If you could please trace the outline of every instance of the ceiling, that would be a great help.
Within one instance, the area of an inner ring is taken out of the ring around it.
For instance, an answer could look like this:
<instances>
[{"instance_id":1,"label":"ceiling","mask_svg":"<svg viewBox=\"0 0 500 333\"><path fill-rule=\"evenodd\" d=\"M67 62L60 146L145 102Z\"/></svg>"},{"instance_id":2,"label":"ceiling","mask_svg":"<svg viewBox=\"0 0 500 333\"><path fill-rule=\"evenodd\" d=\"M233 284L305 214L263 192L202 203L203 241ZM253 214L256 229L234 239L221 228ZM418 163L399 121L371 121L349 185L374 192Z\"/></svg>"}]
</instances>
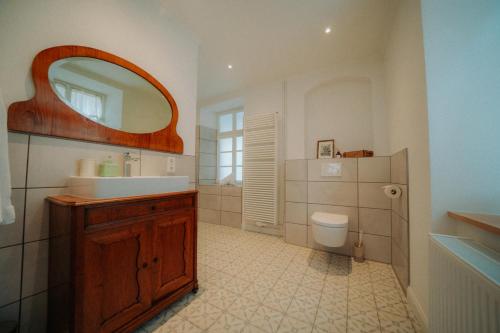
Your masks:
<instances>
[{"instance_id":1,"label":"ceiling","mask_svg":"<svg viewBox=\"0 0 500 333\"><path fill-rule=\"evenodd\" d=\"M162 0L165 12L170 18L192 33L200 43L198 97L201 100L232 92L250 86L269 81L282 79L287 76L329 66L335 63L382 59L393 16L399 0L202 0ZM332 26L332 33L327 35L323 30L328 26ZM227 68L228 64L234 65L232 71Z\"/></svg>"}]
</instances>

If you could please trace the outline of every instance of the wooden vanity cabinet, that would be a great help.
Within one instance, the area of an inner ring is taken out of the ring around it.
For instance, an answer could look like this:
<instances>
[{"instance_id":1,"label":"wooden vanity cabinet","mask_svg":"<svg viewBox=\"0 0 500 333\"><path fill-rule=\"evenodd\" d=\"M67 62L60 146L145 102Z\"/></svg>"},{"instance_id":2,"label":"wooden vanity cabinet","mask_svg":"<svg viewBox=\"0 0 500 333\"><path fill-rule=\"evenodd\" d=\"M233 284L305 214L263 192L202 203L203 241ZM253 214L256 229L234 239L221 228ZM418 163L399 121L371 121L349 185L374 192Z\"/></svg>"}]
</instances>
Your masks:
<instances>
[{"instance_id":1,"label":"wooden vanity cabinet","mask_svg":"<svg viewBox=\"0 0 500 333\"><path fill-rule=\"evenodd\" d=\"M197 290L196 267L196 211L197 191L114 199L91 200L68 196L50 197L49 288L48 317L48 332L130 332L188 293Z\"/></svg>"}]
</instances>

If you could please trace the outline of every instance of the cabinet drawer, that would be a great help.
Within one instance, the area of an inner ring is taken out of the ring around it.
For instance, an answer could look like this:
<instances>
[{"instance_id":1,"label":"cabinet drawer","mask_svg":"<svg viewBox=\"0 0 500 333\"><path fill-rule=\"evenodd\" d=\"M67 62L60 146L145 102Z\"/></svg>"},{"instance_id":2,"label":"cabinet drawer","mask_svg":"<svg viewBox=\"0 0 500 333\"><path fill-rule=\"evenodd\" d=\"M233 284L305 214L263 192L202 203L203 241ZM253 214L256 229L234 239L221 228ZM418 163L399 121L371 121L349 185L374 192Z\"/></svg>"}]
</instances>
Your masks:
<instances>
[{"instance_id":1,"label":"cabinet drawer","mask_svg":"<svg viewBox=\"0 0 500 333\"><path fill-rule=\"evenodd\" d=\"M195 208L195 198L192 196L168 199L156 200L141 202L137 202L113 205L100 206L100 207L87 208L85 212L85 226L89 226L99 224L111 222L119 220L147 215L154 214L176 209L189 208Z\"/></svg>"}]
</instances>

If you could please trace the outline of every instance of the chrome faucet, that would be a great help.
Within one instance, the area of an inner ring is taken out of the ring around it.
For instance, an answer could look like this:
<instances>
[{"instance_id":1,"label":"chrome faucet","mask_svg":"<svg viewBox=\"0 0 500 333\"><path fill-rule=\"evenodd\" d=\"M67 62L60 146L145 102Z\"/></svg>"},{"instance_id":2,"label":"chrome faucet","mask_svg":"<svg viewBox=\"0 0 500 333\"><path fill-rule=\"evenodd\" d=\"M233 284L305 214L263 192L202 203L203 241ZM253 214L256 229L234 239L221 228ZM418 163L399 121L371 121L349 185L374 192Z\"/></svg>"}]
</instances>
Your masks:
<instances>
[{"instance_id":1,"label":"chrome faucet","mask_svg":"<svg viewBox=\"0 0 500 333\"><path fill-rule=\"evenodd\" d=\"M131 162L134 162L139 160L139 158L134 158L132 157L130 152L125 152L123 155L123 176L126 177L131 177L131 172L132 166Z\"/></svg>"}]
</instances>

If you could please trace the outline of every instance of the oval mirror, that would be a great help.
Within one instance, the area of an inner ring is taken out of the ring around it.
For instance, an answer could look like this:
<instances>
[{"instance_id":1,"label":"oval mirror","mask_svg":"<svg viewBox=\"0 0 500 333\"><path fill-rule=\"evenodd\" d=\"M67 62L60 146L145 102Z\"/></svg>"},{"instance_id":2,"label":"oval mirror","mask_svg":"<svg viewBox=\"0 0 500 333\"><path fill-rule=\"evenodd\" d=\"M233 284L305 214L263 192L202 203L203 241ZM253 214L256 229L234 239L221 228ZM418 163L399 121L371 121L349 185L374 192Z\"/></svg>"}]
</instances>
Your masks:
<instances>
[{"instance_id":1,"label":"oval mirror","mask_svg":"<svg viewBox=\"0 0 500 333\"><path fill-rule=\"evenodd\" d=\"M130 133L149 133L158 131L168 126L172 117L172 108L165 96L152 84L137 74L121 66L99 59L87 57L69 57L55 61L50 65L48 74L51 87L58 97L67 105L80 114L93 121L108 127Z\"/></svg>"}]
</instances>

